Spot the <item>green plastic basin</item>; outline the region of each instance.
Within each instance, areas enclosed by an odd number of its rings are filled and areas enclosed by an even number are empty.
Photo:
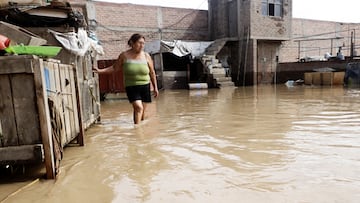
[[[22,45],[18,45],[16,46],[11,46],[5,49],[6,52],[8,53],[22,55],[35,55],[49,57],[53,57],[57,55],[61,50],[61,47],[53,46],[30,46]]]

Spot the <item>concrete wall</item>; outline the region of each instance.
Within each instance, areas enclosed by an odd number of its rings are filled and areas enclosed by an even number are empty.
[[[238,37],[240,32],[245,28],[250,26],[250,12],[251,4],[249,0],[242,1],[232,0],[208,0],[209,8],[208,10],[209,14],[209,26],[210,36],[212,40],[219,39],[219,38]]]
[[[238,15],[237,6],[237,2],[235,1],[221,0],[210,0],[208,1],[209,9],[208,7],[209,23],[209,33],[212,40],[218,39],[221,38],[233,37],[237,37],[238,25],[238,20],[237,13]]]

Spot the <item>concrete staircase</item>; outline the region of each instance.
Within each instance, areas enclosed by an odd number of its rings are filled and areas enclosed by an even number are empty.
[[[223,38],[221,39],[216,39],[210,46],[206,48],[205,53],[207,55],[214,55],[216,56],[225,45],[227,41],[227,38]]]
[[[221,50],[228,40],[224,39],[217,39],[206,49],[202,57],[201,56],[201,61],[204,67],[204,73],[208,75],[208,78],[210,78],[211,82],[210,86],[218,87],[233,86],[235,85],[232,81],[231,77],[227,77],[226,73],[224,68],[216,57],[217,53]]]

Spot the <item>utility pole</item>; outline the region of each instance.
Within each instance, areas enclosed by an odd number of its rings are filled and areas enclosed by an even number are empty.
[[[350,44],[351,42],[350,53],[350,58],[353,59],[354,55],[354,45],[355,41],[354,43],[355,39],[355,28],[351,33],[351,40]]]
[[[241,6],[241,0],[237,0],[237,23],[238,41],[238,66],[237,81],[235,81],[239,84],[240,84],[239,82],[240,76],[242,56],[242,30],[240,25],[241,23],[241,18],[240,14]]]

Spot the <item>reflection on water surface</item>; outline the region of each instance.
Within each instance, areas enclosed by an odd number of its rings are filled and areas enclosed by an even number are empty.
[[[260,86],[202,90],[181,90],[163,91],[158,99],[150,105],[148,113],[149,119],[138,126],[133,126],[131,107],[125,99],[112,99],[102,103],[102,122],[86,131],[86,146],[66,148],[60,176],[55,182],[42,180],[10,197],[7,202],[191,202],[358,202],[360,198],[360,90],[337,87],[310,87]],[[9,188],[14,184],[4,184],[0,186],[3,200],[9,193]]]

